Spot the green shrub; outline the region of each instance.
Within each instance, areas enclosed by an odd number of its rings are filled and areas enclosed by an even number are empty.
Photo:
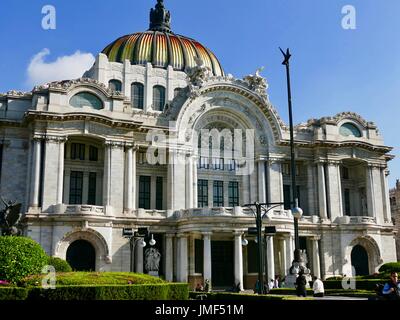
[[[53,257],[49,256],[48,259],[47,263],[49,266],[53,266],[55,268],[56,272],[72,272],[72,269],[68,262],[64,260],[57,257]]]
[[[68,273],[56,273],[56,286],[80,286],[103,285],[117,285],[140,284],[159,284],[166,283],[165,281],[159,278],[143,274],[130,273],[126,272],[72,272]],[[39,274],[30,276],[23,279],[20,284],[24,286],[41,286],[42,280],[46,275]]]
[[[390,262],[392,263],[387,263],[382,265],[379,269],[379,272],[382,273],[399,272],[400,272],[400,262]]]
[[[105,285],[99,286],[56,286],[56,289],[50,289],[46,290],[41,288],[31,288],[29,295],[29,299],[34,300],[78,300],[82,301],[95,300],[187,300],[189,296],[189,289],[188,284],[168,283],[163,284],[139,285],[107,286]]]
[[[28,290],[24,288],[10,287],[0,287],[0,301],[3,300],[25,300],[28,296]]]
[[[29,238],[24,237],[2,236],[0,239],[0,280],[7,280],[13,283],[16,283],[23,278],[29,275],[40,273],[42,269],[47,263],[47,255],[41,246],[36,242]]]
[[[285,295],[296,295],[296,289],[294,288],[276,288],[270,290],[270,294]],[[308,295],[313,295],[313,290],[309,288],[307,289],[306,290]]]

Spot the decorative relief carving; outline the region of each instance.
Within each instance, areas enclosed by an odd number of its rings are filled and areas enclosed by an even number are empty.
[[[262,67],[257,70],[256,69],[255,75],[250,75],[246,76],[243,80],[247,83],[250,89],[260,96],[263,100],[267,101],[268,99],[266,92],[268,85],[266,79],[261,76],[260,73],[264,68],[265,67]]]

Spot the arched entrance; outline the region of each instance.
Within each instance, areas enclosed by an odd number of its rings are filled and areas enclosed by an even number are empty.
[[[74,271],[95,271],[96,267],[96,254],[95,249],[91,243],[85,240],[76,240],[68,247],[66,255],[66,259],[71,266]]]
[[[367,275],[369,274],[369,265],[368,254],[364,247],[360,245],[355,245],[351,253],[351,260],[352,266],[355,270],[355,274],[356,276]]]

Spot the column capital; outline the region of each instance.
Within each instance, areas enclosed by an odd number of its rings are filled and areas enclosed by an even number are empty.
[[[245,230],[243,229],[239,229],[241,230],[233,230],[233,232],[234,236],[239,237],[237,236],[242,236],[245,232]]]
[[[106,147],[117,148],[121,148],[125,147],[125,143],[126,144],[124,141],[120,141],[106,140],[104,143],[104,144]]]
[[[204,239],[204,237],[211,237],[213,233],[210,231],[202,231],[201,233]]]
[[[172,239],[177,235],[174,233],[167,233],[165,234],[166,238]]]
[[[41,142],[43,140],[45,140],[46,136],[47,135],[35,133],[32,137],[33,142],[34,141]]]
[[[66,142],[68,139],[68,137],[66,136],[48,135],[46,135],[44,139],[45,139],[46,142],[51,143],[61,144]]]
[[[176,236],[178,238],[188,238],[189,234],[185,233],[177,233]]]

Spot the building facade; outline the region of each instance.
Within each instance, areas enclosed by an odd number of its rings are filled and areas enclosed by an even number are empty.
[[[23,204],[25,234],[40,243],[49,254],[68,260],[77,269],[94,269],[100,271],[130,271],[130,241],[123,237],[123,228],[148,228],[161,255],[159,274],[167,280],[197,283],[209,278],[214,286],[226,287],[238,282],[242,287],[253,288],[257,275],[257,249],[253,236],[247,234],[248,228],[256,226],[252,210],[242,205],[257,202],[279,202],[283,204],[270,210],[263,224],[276,227],[277,234],[267,238],[267,278],[287,274],[293,260],[294,242],[293,217],[290,210],[290,164],[289,129],[268,100],[266,80],[257,73],[240,80],[225,74],[216,56],[208,49],[193,39],[175,34],[170,30],[170,14],[159,0],[150,17],[150,30],[118,38],[98,54],[94,65],[81,79],[48,83],[25,93],[13,91],[0,95],[1,173],[0,194],[7,199],[17,200]],[[313,274],[326,278],[334,275],[371,274],[383,263],[396,260],[394,230],[390,211],[387,162],[392,158],[376,126],[354,113],[346,112],[335,116],[311,120],[295,127],[295,146],[299,202],[304,214],[299,223],[300,246],[307,254],[307,263]],[[149,244],[144,248],[136,243],[133,254],[135,272],[146,272],[145,255]],[[234,150],[232,157],[221,156],[218,150]],[[245,237],[249,241],[247,246],[241,245]]]
[[[393,219],[395,224],[396,236],[396,243],[397,261],[400,261],[400,180],[396,180],[396,184],[395,188],[391,189],[390,192],[390,197],[391,211]]]

